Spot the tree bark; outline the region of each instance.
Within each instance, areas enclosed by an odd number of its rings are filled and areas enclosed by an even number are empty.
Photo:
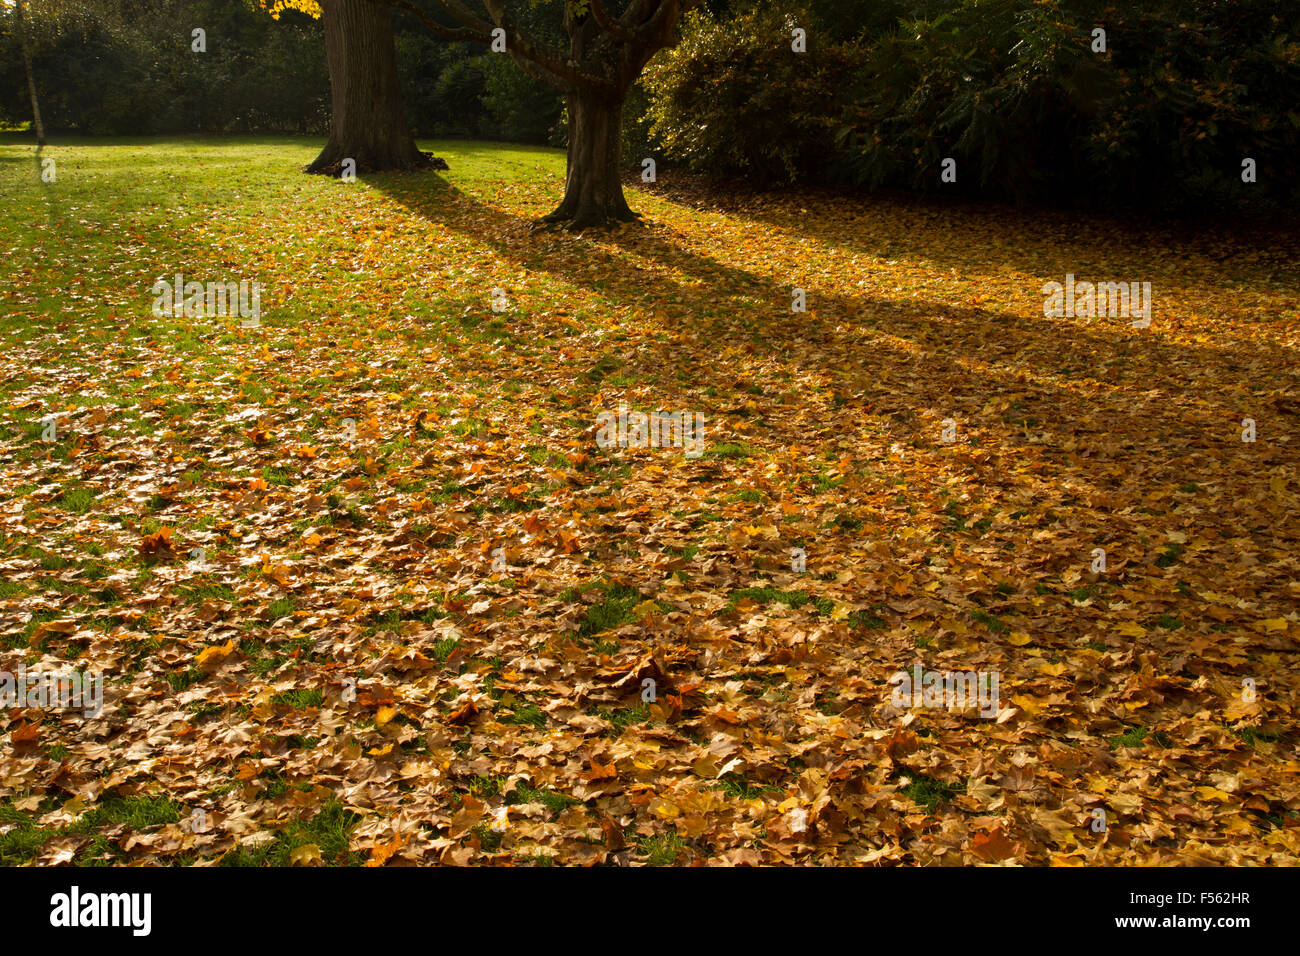
[[[16,13],[16,30],[23,60],[32,108],[34,125],[38,147],[44,147],[46,143],[45,132],[40,112],[32,65],[30,50],[26,36],[23,17],[23,6],[24,0],[17,0],[15,9]]]
[[[320,0],[332,97],[332,114],[329,140],[319,156],[307,167],[307,172],[338,176],[344,171],[344,159],[355,161],[355,172],[446,168],[446,164],[418,150],[402,110],[390,8],[367,0]]]
[[[594,227],[640,218],[626,204],[620,179],[622,110],[628,90],[655,52],[676,41],[680,18],[702,0],[628,0],[617,18],[606,11],[603,0],[588,0],[559,4],[569,42],[568,52],[526,35],[503,0],[481,0],[489,19],[473,13],[461,0],[436,0],[438,6],[460,26],[454,27],[435,21],[410,0],[373,0],[410,12],[439,37],[489,44],[504,31],[507,52],[525,72],[561,90],[566,98],[569,128],[565,197],[557,208],[534,225],[561,224],[570,229]]]
[[[620,174],[621,162],[621,127],[623,100],[614,94],[600,91],[579,90],[566,98],[569,127],[565,195],[559,207],[543,219],[543,223],[561,223],[574,230],[633,220],[638,218],[625,201]]]

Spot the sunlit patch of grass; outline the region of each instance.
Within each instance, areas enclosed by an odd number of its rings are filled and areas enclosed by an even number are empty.
[[[675,832],[642,838],[637,842],[637,848],[649,866],[672,866],[685,848],[685,844],[681,837]]]
[[[761,453],[757,448],[745,443],[733,443],[715,444],[704,453],[704,458],[734,458],[738,459],[759,457]]]
[[[577,799],[550,789],[543,789],[535,788],[521,781],[517,781],[509,792],[505,796],[505,802],[509,805],[520,805],[530,803],[541,803],[553,814],[557,814],[569,807],[581,803]]]
[[[93,490],[87,487],[79,485],[66,486],[56,505],[63,510],[78,514],[84,514],[88,512],[95,500],[95,494]]]
[[[753,784],[742,775],[732,773],[726,775],[712,787],[736,799],[745,800],[757,800],[767,796],[782,793],[781,788],[768,784]]]
[[[33,815],[16,810],[11,804],[0,803],[0,866],[19,865],[33,861],[46,841],[57,836],[77,835],[89,837],[90,843],[79,850],[74,861],[78,866],[96,866],[123,862],[127,858],[119,848],[120,839],[111,839],[100,831],[107,828],[120,826],[131,832],[143,832],[181,819],[182,808],[166,796],[109,796],[90,808],[72,823],[56,829],[42,829],[37,826]]]
[[[347,809],[336,799],[331,799],[317,813],[276,829],[274,840],[250,846],[241,846],[227,853],[221,860],[221,866],[252,867],[282,867],[288,865],[293,852],[301,847],[313,845],[319,849],[322,863],[328,865],[361,865],[365,855],[348,851],[350,834],[360,819],[359,815]]]
[[[900,789],[899,793],[906,796],[932,813],[941,805],[951,802],[960,791],[964,790],[965,784],[951,784],[936,780],[918,772],[907,770],[903,772],[909,782]]]

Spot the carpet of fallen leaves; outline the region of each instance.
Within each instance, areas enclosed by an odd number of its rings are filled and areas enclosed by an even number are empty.
[[[286,157],[279,204],[241,215],[214,193],[181,248],[162,243],[154,213],[126,205],[93,225],[121,254],[52,300],[41,262],[19,270],[8,306],[42,331],[5,347],[0,669],[80,669],[105,676],[102,714],[8,707],[0,718],[0,835],[36,828],[27,862],[478,864],[1295,864],[1300,853],[1297,709],[1299,308],[1294,237],[1199,231],[1057,212],[805,192],[719,196],[687,181],[629,195],[647,221],[604,235],[529,232],[558,194],[558,171],[459,180],[453,148],[448,174],[373,178],[352,187],[298,175]],[[262,280],[262,322],[152,319],[150,284],[179,271],[189,278]],[[695,460],[672,448],[601,450],[595,415],[624,401],[633,409],[703,412],[707,453]],[[1153,283],[1151,328],[1120,318],[1044,318],[1042,284],[1066,275]],[[918,663],[926,669],[999,674],[998,713],[893,705],[889,677]],[[28,238],[56,258],[62,226],[34,217]],[[140,824],[102,809],[145,800],[162,813]],[[791,313],[793,288],[806,289],[808,312]],[[58,434],[43,443],[38,421],[51,414]]]

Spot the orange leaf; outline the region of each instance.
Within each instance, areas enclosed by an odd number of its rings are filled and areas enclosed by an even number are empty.
[[[224,662],[235,651],[235,645],[233,637],[223,645],[213,646],[206,648],[197,655],[195,663],[197,667],[205,671],[214,669]]]
[[[471,699],[460,708],[453,713],[448,719],[450,723],[458,725],[468,724],[478,715],[479,709],[474,701]]]
[[[974,855],[987,862],[994,862],[1014,856],[1018,851],[1018,846],[1007,839],[1000,825],[987,833],[977,833],[970,842],[970,850]]]
[[[593,758],[591,770],[581,772],[580,776],[587,781],[592,782],[599,780],[612,779],[617,779],[617,772],[615,763],[611,761],[608,765],[602,765]]]
[[[399,834],[387,843],[380,844],[372,848],[371,857],[363,866],[369,867],[381,867],[406,843],[406,836]]]

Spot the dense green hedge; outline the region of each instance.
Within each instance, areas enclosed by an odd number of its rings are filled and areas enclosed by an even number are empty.
[[[666,157],[707,173],[786,179],[833,179],[874,186],[953,191],[1064,203],[1114,201],[1188,207],[1295,204],[1300,191],[1300,0],[1130,0],[1120,3],[1067,0],[922,0],[894,4],[766,2],[738,13],[701,13],[687,19],[680,47],[659,57],[645,80],[654,134]],[[1256,159],[1259,182],[1246,187],[1240,177],[1243,157]],[[791,53],[791,27],[807,29],[807,53]],[[957,183],[941,183],[940,165],[945,157],[956,159]],[[1096,26],[1106,29],[1106,52],[1093,51]]]

